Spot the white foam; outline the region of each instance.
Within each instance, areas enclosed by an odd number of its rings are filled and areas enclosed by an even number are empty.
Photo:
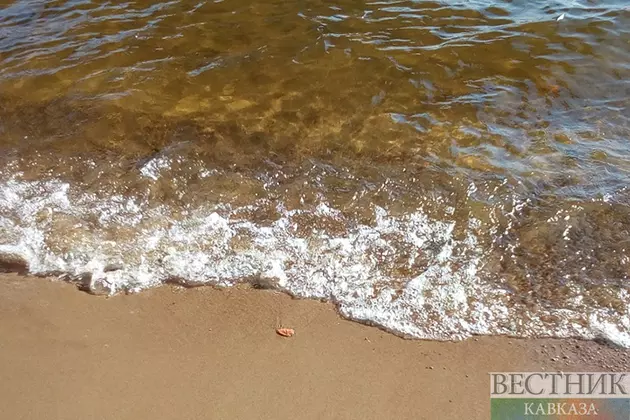
[[[630,348],[629,317],[600,308],[591,308],[588,316],[577,300],[571,308],[547,308],[534,311],[515,305],[507,291],[484,281],[481,272],[486,254],[475,234],[480,224],[472,218],[465,235],[457,240],[454,233],[455,223],[432,219],[420,209],[401,216],[393,216],[385,208],[373,206],[374,224],[358,224],[344,233],[316,231],[305,237],[296,236],[297,217],[310,212],[306,210],[288,210],[280,203],[277,207],[280,217],[268,226],[240,218],[242,208],[200,208],[188,211],[183,218],[166,206],[151,207],[145,198],[116,196],[105,199],[72,190],[71,186],[61,181],[22,181],[15,177],[0,184],[0,253],[18,256],[27,262],[31,273],[41,275],[62,272],[73,278],[88,278],[90,287],[96,292],[113,294],[122,291],[139,291],[175,279],[188,284],[232,285],[241,280],[254,277],[269,279],[280,288],[298,296],[329,299],[336,303],[342,315],[355,320],[379,325],[404,336],[434,339],[458,339],[481,334],[505,334],[517,336],[601,337]],[[427,262],[423,269],[407,278],[396,277],[384,268],[383,262],[394,259],[398,252],[389,239],[393,235],[406,246],[425,253]],[[322,200],[310,211],[313,216],[340,218],[342,212]],[[68,230],[56,231],[53,226],[60,221],[70,223]],[[405,266],[413,267],[417,257],[411,252]],[[267,203],[260,201],[247,205],[250,211]],[[552,315],[559,320],[554,324],[543,321]],[[100,222],[97,226],[83,222],[94,218]],[[630,301],[626,295],[619,297],[626,302]],[[159,175],[146,172],[149,178]]]
[[[630,318],[627,316],[616,320],[616,322],[611,322],[604,310],[592,313],[589,318],[589,326],[594,338],[602,339],[608,341],[625,348],[630,348]],[[623,290],[620,297],[625,302],[630,302],[630,295],[627,291]],[[626,303],[626,313],[630,312],[630,303]]]

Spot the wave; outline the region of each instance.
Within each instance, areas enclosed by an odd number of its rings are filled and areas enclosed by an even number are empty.
[[[532,199],[514,196],[509,204],[482,209],[488,220],[474,217],[470,207],[488,200],[505,182],[484,185],[471,181],[457,204],[446,194],[428,193],[413,207],[397,208],[391,194],[381,205],[371,198],[364,202],[362,196],[396,192],[394,179],[379,185],[365,183],[341,206],[319,187],[311,197],[304,179],[316,180],[336,169],[322,165],[313,165],[312,171],[298,181],[305,188],[292,198],[287,186],[261,181],[269,194],[240,204],[200,200],[203,204],[168,204],[151,198],[151,187],[166,179],[190,193],[190,182],[174,178],[168,158],[148,161],[137,171],[146,188],[142,194],[98,194],[57,178],[26,180],[23,174],[4,171],[0,188],[0,254],[4,267],[44,276],[57,275],[99,295],[134,292],[164,284],[231,286],[245,281],[260,287],[277,289],[299,297],[331,300],[345,318],[379,326],[404,337],[454,341],[475,335],[506,335],[522,337],[577,337],[606,340],[630,348],[630,321],[627,304],[630,300],[627,288],[611,283],[595,289],[607,290],[608,301],[592,299],[593,286],[567,275],[546,285],[554,289],[561,282],[564,293],[554,301],[531,282],[529,289],[511,281],[524,266],[533,274],[546,265],[527,265],[521,253],[524,234],[516,239],[517,225],[522,224]],[[223,170],[207,168],[197,176],[209,185],[220,185],[219,178],[226,175]],[[566,227],[551,234],[560,245],[571,240]],[[258,178],[262,179],[284,178],[281,171]],[[556,222],[572,220],[561,211]]]

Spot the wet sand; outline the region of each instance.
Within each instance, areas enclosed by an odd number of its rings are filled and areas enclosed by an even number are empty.
[[[489,415],[488,372],[518,370],[628,370],[630,358],[627,350],[615,349],[593,342],[550,339],[525,340],[500,337],[481,337],[461,342],[436,342],[404,340],[375,328],[340,319],[331,304],[293,299],[286,295],[270,291],[237,288],[220,290],[208,287],[189,289],[165,287],[136,294],[108,298],[89,295],[66,283],[7,274],[0,277],[0,401],[4,418],[13,419],[276,419],[487,419]],[[276,335],[276,327],[293,327],[297,334],[290,339]]]

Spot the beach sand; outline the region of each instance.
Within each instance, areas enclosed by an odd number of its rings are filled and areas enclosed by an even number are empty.
[[[241,287],[228,289],[164,287],[132,295],[122,295],[109,298],[89,295],[64,282],[4,274],[0,278],[0,405],[5,419],[152,419],[489,419],[489,371],[573,370],[627,370],[630,363],[628,351],[586,341],[549,339],[515,339],[503,337],[479,337],[460,342],[439,342],[402,339],[381,330],[341,319],[330,303],[294,299],[282,293]],[[295,328],[296,334],[291,338],[280,337],[274,330],[279,327]]]

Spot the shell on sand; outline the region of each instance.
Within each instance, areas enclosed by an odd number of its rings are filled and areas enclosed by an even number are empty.
[[[288,328],[279,328],[277,329],[276,330],[277,334],[282,336],[285,337],[292,337],[295,333],[294,329]]]

